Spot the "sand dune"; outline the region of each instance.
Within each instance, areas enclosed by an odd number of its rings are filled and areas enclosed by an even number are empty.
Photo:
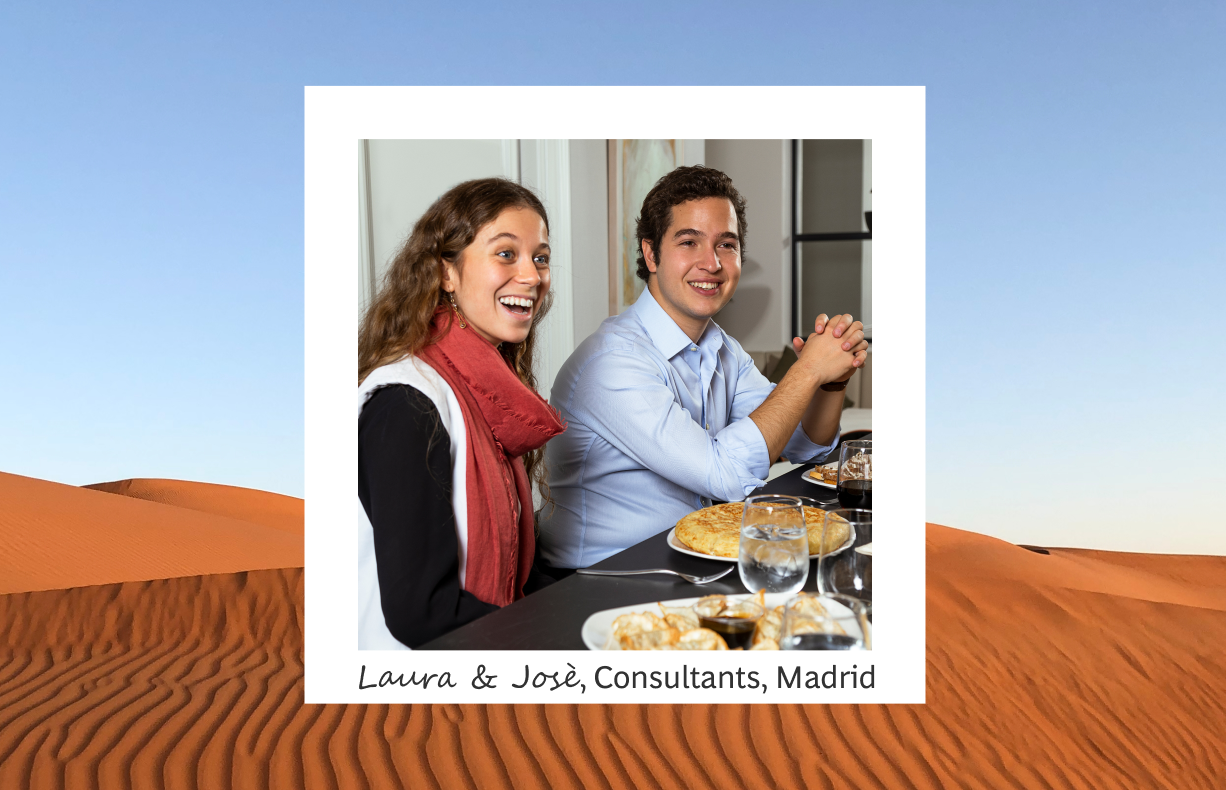
[[[295,567],[205,574],[0,595],[0,788],[152,787],[465,788],[837,788],[1221,788],[1226,774],[1226,558],[1130,555],[1068,550],[1041,555],[989,538],[930,524],[928,531],[928,704],[924,706],[323,706],[302,704],[302,570]],[[112,497],[128,505],[170,505]],[[49,515],[38,523],[57,529]]]
[[[200,510],[209,499],[198,490],[192,497],[200,507],[192,509],[8,474],[0,474],[0,594],[279,567],[300,567],[303,563],[301,528],[295,533],[284,528]],[[237,489],[218,486],[216,510],[222,513],[243,511],[245,499],[232,495]],[[262,509],[271,513],[282,496],[264,495],[274,501]]]
[[[247,521],[302,536],[304,521],[304,503],[302,499],[238,487],[186,481],[159,479],[131,479],[120,481],[88,485],[83,488],[156,502]]]

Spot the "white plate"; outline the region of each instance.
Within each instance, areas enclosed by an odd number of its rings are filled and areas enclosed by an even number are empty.
[[[581,635],[586,647],[590,650],[598,651],[604,650],[609,638],[613,621],[622,614],[647,611],[662,616],[659,606],[654,603],[643,603],[599,611],[588,617],[582,626]],[[795,594],[776,593],[765,595],[766,609],[770,610],[785,603]],[[852,611],[832,600],[829,604],[830,613],[837,618],[849,618],[853,616]],[[660,602],[670,607],[678,607],[689,606],[698,601],[699,597],[676,599]],[[749,595],[729,597],[749,599]]]
[[[681,543],[676,536],[676,528],[674,527],[667,536],[667,545],[672,549],[681,553],[700,558],[733,563],[737,562],[737,558],[720,557],[701,553],[693,550]],[[831,556],[839,554],[853,544],[856,538],[854,524],[849,524],[850,530],[848,539],[842,546],[826,555]],[[819,554],[810,554],[809,559],[818,559]]]
[[[812,484],[830,489],[837,490],[837,485],[816,480],[810,477],[810,470],[809,470],[801,474],[802,479]],[[825,468],[837,466],[837,461],[835,462],[822,465]],[[818,468],[816,465],[814,469]]]

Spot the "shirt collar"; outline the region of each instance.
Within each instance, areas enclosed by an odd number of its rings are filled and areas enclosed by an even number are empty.
[[[724,344],[724,334],[722,329],[714,320],[710,320],[703,334],[698,341],[697,345],[705,351],[711,353],[718,353]]]
[[[669,359],[691,345],[695,345],[658,303],[646,286],[635,303],[634,309],[649,338],[662,354]],[[707,330],[711,329],[709,324]]]
[[[703,333],[695,344],[658,303],[647,287],[644,289],[633,307],[648,336],[667,360],[691,345],[713,352],[718,352],[723,345],[723,331],[713,320],[709,321]]]

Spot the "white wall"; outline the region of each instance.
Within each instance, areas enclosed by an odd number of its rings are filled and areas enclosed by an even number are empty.
[[[495,176],[518,179],[513,158],[505,155],[502,140],[369,140],[368,144],[369,222],[369,243],[375,288],[380,284],[391,259],[407,239],[414,223],[439,196],[462,181]]]
[[[549,398],[552,383],[558,371],[575,347],[573,312],[573,286],[574,280],[572,244],[570,161],[570,146],[568,140],[520,140],[520,161],[521,183],[534,191],[542,201],[549,216],[551,259],[550,268],[551,280],[550,287],[554,295],[552,307],[537,328],[537,352],[536,369],[538,389],[544,398]]]
[[[682,145],[682,160],[681,164],[686,166],[703,165],[708,164],[705,159],[706,141],[699,139],[687,139],[681,141]]]
[[[790,196],[790,140],[719,140],[707,139],[705,143],[706,164],[728,174],[746,201],[747,236],[741,280],[733,299],[716,317],[716,322],[748,351],[780,352],[790,340],[791,303]]]
[[[608,271],[609,266],[607,140],[570,140],[571,253],[572,259],[573,338],[576,345],[594,332],[609,314]]]
[[[608,313],[607,165],[604,140],[369,140],[360,145],[359,224],[359,311],[364,310],[372,293],[377,292],[389,263],[410,234],[413,224],[437,198],[454,185],[468,179],[496,176],[517,180],[537,193],[549,214],[551,231],[553,307],[538,329],[538,383],[546,399],[557,371],[579,342],[593,332]]]

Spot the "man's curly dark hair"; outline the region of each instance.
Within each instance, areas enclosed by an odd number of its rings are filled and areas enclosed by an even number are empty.
[[[642,241],[646,240],[654,252],[658,263],[663,237],[672,221],[672,207],[688,201],[712,197],[729,199],[736,214],[739,245],[743,261],[746,235],[745,201],[726,174],[716,169],[699,165],[678,167],[661,178],[646,196],[636,223],[636,235],[638,242],[637,276],[647,283],[650,273],[642,252]]]

